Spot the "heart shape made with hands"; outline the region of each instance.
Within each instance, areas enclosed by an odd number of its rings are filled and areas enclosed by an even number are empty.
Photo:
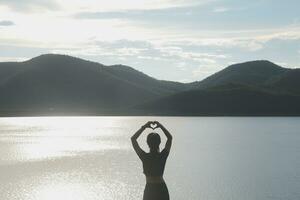
[[[150,128],[154,129],[153,130],[157,128],[158,128],[158,127],[157,123],[153,122],[151,123],[150,124]]]

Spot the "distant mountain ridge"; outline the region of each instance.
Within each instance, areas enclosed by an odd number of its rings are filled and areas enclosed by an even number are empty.
[[[291,71],[290,69],[284,68],[277,65],[269,61],[263,60],[253,61],[237,64],[232,65],[208,77],[202,81],[197,84],[202,88],[215,86],[219,85],[223,85],[231,83],[235,83],[247,85],[254,85],[258,86],[265,85],[271,83],[285,73]]]
[[[102,64],[64,55],[50,54],[45,54],[23,62],[8,62],[0,63],[0,116],[19,115],[194,115],[294,115],[300,115],[299,97],[300,93],[300,69],[289,69],[281,67],[268,61],[254,61],[232,65],[201,81],[186,84],[177,82],[157,80],[128,66],[118,65],[106,66]]]

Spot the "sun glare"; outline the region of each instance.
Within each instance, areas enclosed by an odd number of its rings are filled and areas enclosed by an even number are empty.
[[[13,137],[2,137],[2,140],[6,140],[8,142],[14,142],[16,143],[15,147],[11,150],[11,154],[14,160],[24,161],[29,160],[49,159],[68,156],[75,156],[83,153],[112,150],[113,149],[123,149],[124,147],[120,141],[114,141],[111,139],[118,136],[118,118],[104,118],[100,121],[99,118],[89,117],[29,117],[27,118],[6,118],[5,122],[11,130],[17,132],[20,127],[26,131],[15,133]]]

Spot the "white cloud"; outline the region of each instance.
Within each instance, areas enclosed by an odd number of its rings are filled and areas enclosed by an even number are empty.
[[[240,48],[245,49],[249,51],[257,51],[263,49],[263,42],[258,41],[254,39],[239,39],[241,40],[237,40],[233,41],[232,46],[235,46]]]
[[[30,58],[24,57],[4,57],[0,56],[0,62],[21,62],[29,59]]]
[[[202,65],[193,70],[192,73],[193,77],[197,79],[195,80],[201,80],[219,71],[225,67],[223,66],[219,66],[215,64],[213,65]]]
[[[88,12],[104,12],[111,11],[134,10],[144,10],[159,9],[163,9],[177,7],[193,6],[198,5],[206,4],[217,0],[121,0],[123,1],[117,0],[84,0],[86,1],[78,0],[65,0],[60,2],[60,4],[65,10],[69,10],[79,12],[85,11]]]
[[[296,27],[284,27],[286,28],[274,29],[248,30],[234,31],[229,32],[223,31],[218,31],[212,32],[202,33],[202,35],[194,33],[193,35],[180,34],[176,37],[170,37],[169,39],[165,39],[165,44],[177,46],[188,46],[213,48],[218,49],[222,49],[239,48],[250,52],[254,52],[263,49],[266,43],[272,40],[292,41],[295,40],[295,41],[300,39],[300,28]],[[160,42],[164,43],[163,41]]]
[[[216,7],[218,8],[214,8],[213,11],[214,12],[219,13],[226,12],[230,10],[230,8],[226,7]]]
[[[0,26],[10,26],[15,25],[13,21],[7,20],[3,20],[1,21],[0,19]]]
[[[116,52],[122,55],[127,56],[133,56],[141,54],[141,52],[146,50],[148,49],[136,48],[128,48],[124,47],[126,48],[121,48],[116,50]]]
[[[117,0],[80,0],[65,0],[61,1],[57,0],[0,0],[0,7],[5,7],[18,12],[30,12],[34,11],[39,12],[47,10],[50,11],[73,11],[77,12],[84,11],[90,12],[101,11],[109,11],[132,10],[137,10],[160,9],[171,8],[176,7],[180,7],[193,6],[205,4],[216,1],[217,0],[121,0],[123,1]]]
[[[286,68],[291,68],[292,69],[299,68],[299,66],[293,65],[289,64],[291,63],[276,61],[271,61],[278,65]]]
[[[168,61],[170,60],[159,56],[137,56],[138,59],[146,60],[155,61]]]
[[[161,51],[163,57],[176,57],[182,59],[197,61],[205,62],[210,63],[215,63],[215,60],[213,59],[223,59],[228,57],[226,55],[222,55],[205,53],[194,52],[188,51],[184,51],[181,47],[177,46],[165,46],[167,47],[161,46],[163,47],[158,47],[158,50]]]
[[[274,39],[291,40],[293,40],[300,39],[300,24],[297,26],[288,26],[272,30],[267,34],[262,34],[256,37],[256,39],[265,42],[263,41],[268,41]]]
[[[182,71],[186,71],[187,69],[187,63],[185,62],[180,62],[176,65],[176,69],[177,68]]]
[[[50,52],[54,53],[63,54],[67,54],[77,56],[102,56],[115,57],[115,59],[123,58],[120,60],[125,60],[127,56],[128,57],[135,57],[137,56],[144,59],[148,59],[145,55],[143,58],[143,52],[148,50],[148,45],[150,45],[143,41],[116,40],[118,41],[97,41],[79,44],[81,45],[79,47],[67,48],[61,48],[57,47],[53,50]]]
[[[245,5],[235,4],[236,5],[225,6],[215,7],[213,10],[213,12],[218,13],[223,13],[231,11],[236,11],[247,10],[248,8],[249,7]]]
[[[24,12],[28,12],[46,10],[57,10],[59,7],[58,2],[57,2],[54,0],[0,0],[0,7],[6,7],[12,10],[17,11]]]

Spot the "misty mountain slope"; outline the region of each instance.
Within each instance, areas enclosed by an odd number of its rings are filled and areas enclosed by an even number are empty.
[[[255,89],[243,87],[239,88],[230,89],[196,90],[183,92],[146,103],[146,104],[137,106],[136,109],[144,110],[143,112],[155,115],[241,115],[245,116],[250,115],[296,115],[300,114],[300,97],[291,95],[279,95],[255,90]]]
[[[196,89],[179,93],[158,99],[146,104],[137,107],[155,115],[171,114],[176,115],[300,115],[300,69],[287,69],[276,65],[268,61],[254,61],[230,66],[200,82],[190,83]]]
[[[100,71],[115,78],[129,83],[134,84],[138,87],[142,88],[154,94],[163,95],[171,94],[175,92],[185,90],[190,88],[182,83],[175,82],[169,81],[164,81],[158,80],[128,66],[122,65],[118,65],[106,66],[98,63],[85,60],[69,56],[54,54],[45,54],[47,55],[42,55],[32,59],[28,62],[37,64],[40,68],[40,66],[46,67],[45,66],[51,67],[60,66],[69,67],[70,70],[75,70],[77,69],[82,70],[82,66],[86,69],[94,70],[96,73]]]
[[[267,84],[273,80],[277,80],[279,76],[290,70],[289,69],[283,68],[271,62],[267,61],[253,61],[237,64],[232,65],[210,76],[202,81],[193,84],[194,87],[203,88],[207,88],[216,86],[220,85],[224,85],[232,83],[248,85],[253,85],[258,86]]]
[[[13,63],[15,68],[19,68],[20,64],[25,68],[17,73],[10,73],[10,78],[3,81],[0,87],[1,96],[0,103],[1,109],[37,109],[41,108],[72,109],[74,110],[79,109],[109,109],[119,107],[125,108],[125,107],[146,101],[156,98],[158,94],[163,95],[162,90],[149,89],[149,87],[141,82],[136,82],[126,77],[111,72],[110,67],[105,66],[100,64],[79,59],[67,56],[57,55],[43,55],[22,63]],[[136,72],[137,80],[140,73]],[[153,78],[153,82],[159,82]],[[144,77],[139,79],[144,80]]]
[[[163,95],[170,94],[181,91],[188,90],[189,88],[188,86],[182,83],[169,81],[158,80],[151,77],[128,66],[122,65],[114,65],[106,67],[106,69],[109,73],[113,74],[118,77],[122,77],[123,80],[126,80],[142,86],[150,91]]]
[[[15,76],[19,73],[21,73],[25,70],[24,63],[12,62],[2,62],[4,63],[0,63],[0,86],[6,82],[11,78]]]
[[[276,81],[272,82],[271,86],[276,89],[283,92],[295,93],[300,95],[300,69],[292,69],[294,70],[290,70],[280,76]]]

